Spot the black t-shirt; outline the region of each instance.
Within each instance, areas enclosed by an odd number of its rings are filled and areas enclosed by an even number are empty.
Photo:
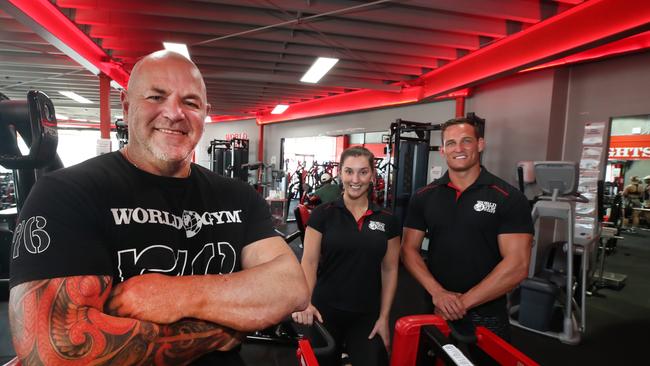
[[[32,280],[81,275],[111,275],[116,283],[137,275],[152,272],[170,275],[186,275],[230,273],[241,269],[241,251],[247,244],[275,235],[267,204],[253,189],[244,183],[220,176],[200,166],[192,164],[189,178],[175,178],[152,175],[131,165],[118,151],[97,157],[72,167],[54,172],[41,178],[34,187],[21,211],[12,246],[11,286]]]
[[[318,206],[313,211],[307,224],[322,234],[320,261],[317,273],[317,282],[312,297],[312,303],[317,307],[322,304],[341,310],[368,313],[378,312],[381,298],[381,263],[386,253],[388,240],[400,236],[400,227],[396,220],[390,213],[371,203],[367,211],[358,222],[344,204],[342,197],[338,200]]]
[[[465,293],[487,276],[502,259],[499,249],[497,238],[499,234],[514,233],[534,233],[530,206],[525,196],[512,186],[482,168],[478,179],[469,187],[461,193],[452,185],[447,172],[443,177],[420,189],[411,200],[404,226],[426,232],[429,239],[428,254],[428,268],[436,280],[447,290],[461,293]],[[488,314],[501,313],[505,307],[505,295],[497,299],[477,307],[477,311]]]

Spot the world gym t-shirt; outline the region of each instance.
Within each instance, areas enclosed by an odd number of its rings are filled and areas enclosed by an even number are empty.
[[[219,176],[200,166],[192,164],[189,178],[163,177],[147,173],[133,166],[117,151],[50,174],[40,179],[31,192],[20,215],[12,243],[11,274],[10,286],[41,279],[82,275],[111,275],[116,282],[124,281],[133,276],[152,272],[170,275],[191,275],[230,273],[241,270],[241,251],[249,243],[276,235],[266,203],[251,187],[242,182]]]

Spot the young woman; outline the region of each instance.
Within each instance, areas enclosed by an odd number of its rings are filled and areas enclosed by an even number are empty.
[[[312,324],[314,317],[323,323],[336,342],[336,351],[330,359],[319,359],[320,365],[340,365],[341,351],[343,343],[353,366],[373,365],[388,365],[387,351],[390,344],[389,314],[396,288],[400,245],[400,228],[396,218],[369,200],[374,174],[374,155],[364,147],[352,147],[342,153],[339,165],[344,194],[336,201],[320,205],[312,213],[305,233],[304,250],[301,264],[312,292],[311,303],[306,310],[291,314],[297,323]]]

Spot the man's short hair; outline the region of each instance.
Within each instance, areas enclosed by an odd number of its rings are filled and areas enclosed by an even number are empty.
[[[483,130],[481,124],[474,120],[464,117],[454,118],[449,120],[442,124],[441,129],[441,140],[444,145],[444,134],[447,129],[452,126],[457,125],[463,124],[467,124],[473,127],[475,134],[476,139],[483,138]]]

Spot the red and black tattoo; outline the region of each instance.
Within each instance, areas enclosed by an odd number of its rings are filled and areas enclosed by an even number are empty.
[[[160,325],[128,318],[113,317],[101,312],[109,295],[112,283],[110,276],[77,276],[36,281],[20,284],[11,290],[9,309],[10,326],[15,350],[23,365],[84,365],[183,364],[211,351],[228,349],[239,342],[235,331],[208,322],[190,319],[167,325]]]

